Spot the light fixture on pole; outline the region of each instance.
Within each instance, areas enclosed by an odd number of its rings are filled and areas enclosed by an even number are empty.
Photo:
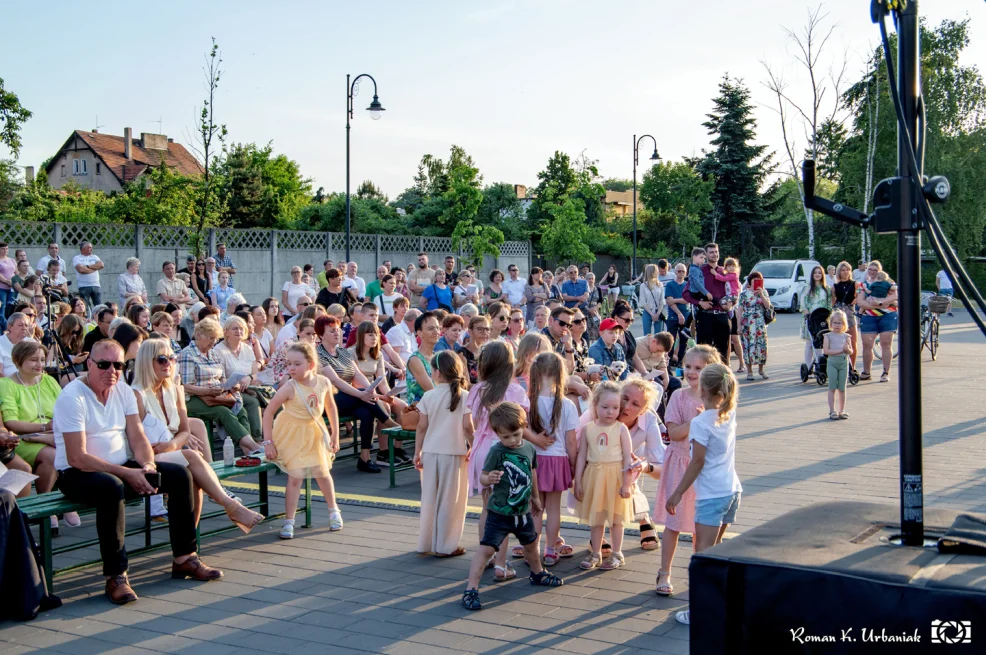
[[[631,281],[636,278],[637,240],[637,168],[639,161],[639,143],[645,138],[650,138],[654,143],[654,149],[652,154],[649,159],[654,162],[661,160],[658,153],[656,139],[649,134],[645,134],[638,139],[636,135],[633,136],[633,254],[631,264]]]
[[[358,92],[359,79],[365,77],[371,80],[374,86],[374,93],[372,101],[367,108],[373,120],[379,120],[385,110],[379,100],[377,93],[377,85],[374,78],[368,74],[360,74],[350,82],[350,75],[347,74],[346,148],[346,209],[345,232],[345,255],[346,263],[350,261],[351,208],[350,185],[350,121],[354,116],[354,97]]]

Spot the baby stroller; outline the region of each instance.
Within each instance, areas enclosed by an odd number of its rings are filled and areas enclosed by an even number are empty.
[[[810,367],[802,362],[801,369],[801,380],[805,384],[810,377],[814,376],[818,385],[823,387],[827,382],[827,356],[823,353],[824,336],[830,332],[828,322],[831,315],[831,310],[824,308],[818,308],[810,313],[806,318],[807,329],[812,347],[812,363]],[[859,382],[859,373],[852,367],[851,360],[849,364],[848,380],[850,384],[855,385]]]

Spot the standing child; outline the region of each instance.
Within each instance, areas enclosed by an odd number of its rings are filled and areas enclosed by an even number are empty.
[[[417,406],[421,415],[416,430],[414,463],[421,475],[421,502],[418,553],[432,553],[438,557],[460,556],[466,552],[459,544],[465,523],[468,493],[468,482],[466,457],[473,438],[473,426],[471,413],[465,402],[465,375],[460,358],[450,351],[442,351],[435,355],[432,362],[432,377],[436,387],[425,392]]]
[[[551,350],[551,343],[545,335],[539,332],[530,332],[521,337],[516,352],[516,364],[514,372],[514,382],[526,390],[529,389],[529,372],[535,358],[541,353]]]
[[[699,553],[720,543],[727,528],[734,520],[740,501],[742,486],[735,470],[736,417],[738,390],[736,379],[729,367],[721,364],[711,364],[703,370],[700,377],[700,392],[705,411],[691,421],[689,440],[692,446],[692,458],[682,480],[667,501],[666,511],[673,516],[683,496],[694,482],[695,488],[695,529],[694,552]],[[690,625],[690,610],[676,613],[676,621]]]
[[[620,386],[611,382],[602,382],[596,386],[592,398],[595,420],[586,425],[580,440],[574,484],[574,494],[578,502],[577,513],[581,522],[590,525],[590,553],[580,565],[583,570],[590,570],[598,567],[604,570],[612,570],[624,566],[625,560],[622,551],[624,524],[632,522],[631,487],[633,482],[631,437],[626,426],[618,421],[621,410]],[[613,553],[603,562],[601,555],[601,547],[606,524],[610,525]]]
[[[658,573],[656,594],[669,597],[675,591],[670,579],[671,568],[681,532],[695,533],[695,493],[693,489],[685,492],[680,506],[673,515],[665,511],[666,503],[683,478],[691,460],[688,439],[690,432],[690,422],[704,411],[700,388],[700,375],[708,365],[722,363],[717,350],[707,345],[699,345],[687,350],[683,362],[683,372],[686,385],[672,394],[667,407],[665,417],[670,443],[665,454],[662,476],[659,485],[654,507],[654,520],[665,525],[662,538],[661,568]]]
[[[538,493],[547,517],[547,527],[544,566],[554,566],[560,557],[571,557],[574,551],[570,545],[564,543],[560,536],[561,510],[561,497],[572,485],[572,472],[576,465],[578,447],[576,438],[579,425],[578,411],[574,403],[565,396],[568,375],[563,359],[556,352],[544,352],[537,356],[530,370],[530,385],[528,395],[530,405],[529,426],[533,435],[528,439],[534,444],[537,455]],[[543,532],[542,513],[534,513],[534,527],[538,534],[538,552],[540,552],[540,539]]]
[[[841,310],[836,310],[831,315],[829,321],[830,332],[826,333],[823,340],[823,354],[827,356],[828,396],[828,401],[830,412],[829,416],[830,420],[848,419],[849,415],[845,412],[847,384],[849,368],[848,356],[852,354],[852,344],[848,332],[848,320],[846,314]]]
[[[264,448],[267,459],[275,462],[289,476],[285,492],[285,520],[279,535],[283,539],[293,539],[295,518],[302,482],[309,476],[315,478],[329,508],[330,531],[342,530],[343,521],[335,499],[331,469],[335,454],[339,449],[339,421],[331,384],[327,378],[314,372],[318,361],[314,347],[309,342],[298,342],[289,346],[286,353],[286,373],[290,383],[282,384],[264,412],[263,419]],[[331,434],[326,428],[322,415],[328,416]],[[274,417],[282,406],[284,411]]]
[[[720,302],[724,305],[728,303],[736,305],[739,299],[741,289],[740,278],[740,265],[736,259],[729,257],[724,262],[724,273],[717,269],[713,272],[716,279],[726,283],[727,294]],[[730,310],[728,314],[731,326],[730,335],[729,351],[736,354],[739,361],[738,373],[745,371],[742,344],[740,340],[739,325],[740,314],[735,308]],[[727,366],[730,361],[727,357]]]
[[[479,549],[473,559],[467,584],[462,600],[463,607],[470,610],[481,610],[478,589],[481,575],[492,555],[505,551],[508,534],[514,534],[524,547],[524,556],[530,568],[530,585],[556,587],[564,584],[560,578],[543,570],[538,552],[538,536],[535,531],[531,508],[538,514],[542,511],[540,499],[534,492],[538,484],[536,453],[534,447],[524,439],[524,431],[527,426],[526,415],[522,407],[514,402],[503,402],[490,412],[488,422],[500,441],[491,446],[482,466],[481,481],[484,486],[492,485],[485,511],[486,519]]]
[[[704,248],[697,247],[692,250],[691,257],[692,261],[689,267],[688,274],[688,290],[694,296],[705,300],[712,301],[713,297],[706,287],[704,280],[704,272],[702,268],[706,263],[706,254]]]
[[[484,537],[488,512],[487,505],[491,491],[488,482],[483,482],[483,467],[488,453],[496,441],[496,436],[490,424],[490,412],[503,402],[507,401],[519,404],[526,412],[529,407],[527,396],[523,388],[512,381],[515,361],[511,347],[502,341],[495,341],[486,344],[480,353],[477,366],[479,383],[472,387],[466,401],[475,426],[475,436],[468,466],[469,494],[482,493],[484,504],[478,526],[480,539]],[[507,561],[508,544],[505,540],[503,547],[496,550],[494,577],[498,582],[516,577],[516,572]]]

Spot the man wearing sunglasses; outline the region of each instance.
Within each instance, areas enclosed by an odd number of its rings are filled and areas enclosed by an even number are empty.
[[[97,508],[97,531],[106,579],[105,593],[113,603],[122,604],[138,600],[127,577],[128,561],[125,543],[125,503],[138,497],[162,493],[168,494],[170,544],[173,554],[172,577],[204,581],[222,578],[222,571],[206,566],[196,555],[196,536],[192,494],[192,478],[187,468],[173,464],[154,462],[154,453],[144,433],[133,391],[119,379],[124,366],[124,351],[118,343],[109,339],[96,342],[87,364],[88,374],[69,383],[59,396],[54,408],[55,466],[59,473],[59,487],[68,499]],[[128,446],[134,456],[128,457]]]
[[[96,321],[96,327],[87,333],[83,341],[82,352],[92,352],[92,349],[98,341],[109,338],[108,335],[109,327],[112,322],[117,316],[116,310],[108,308],[104,308],[96,312],[94,317]]]
[[[634,318],[633,310],[625,300],[618,300],[610,316],[622,329],[622,334],[618,342],[623,348],[627,363],[632,370],[644,376],[648,375],[647,370],[637,353],[637,344],[636,339],[630,331]]]

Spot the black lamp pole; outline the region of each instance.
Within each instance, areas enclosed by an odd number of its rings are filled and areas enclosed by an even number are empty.
[[[368,78],[373,82],[374,88],[373,100],[367,109],[371,114],[371,119],[378,120],[382,116],[381,112],[385,110],[379,101],[377,93],[377,85],[373,77],[368,74],[360,74],[350,82],[350,75],[347,74],[346,144],[346,211],[345,234],[345,255],[346,263],[350,261],[351,206],[350,187],[350,121],[353,117],[354,97],[358,92],[358,86],[360,79],[364,77]]]
[[[637,241],[637,168],[639,161],[639,143],[645,138],[650,138],[654,143],[654,150],[649,160],[656,161],[660,160],[657,150],[656,138],[648,134],[644,134],[638,139],[636,135],[633,136],[633,255],[631,263],[631,273],[630,278],[632,282],[636,277]]]

